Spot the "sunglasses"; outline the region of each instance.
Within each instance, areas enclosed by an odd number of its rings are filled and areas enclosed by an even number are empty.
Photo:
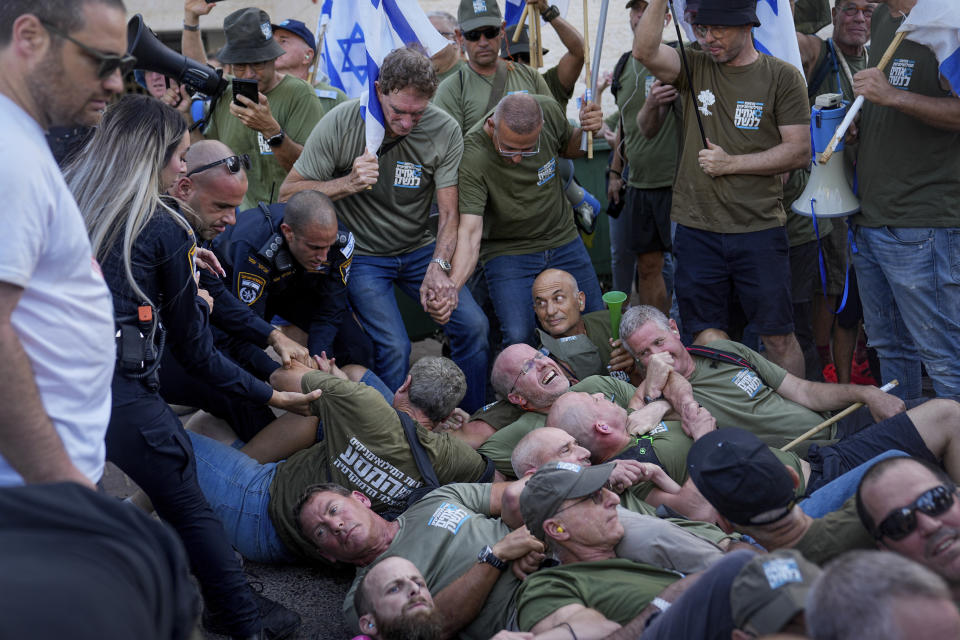
[[[227,170],[232,174],[239,172],[241,166],[248,171],[251,167],[250,159],[248,154],[241,155],[233,155],[199,167],[187,173],[186,177],[202,172],[225,163]]]
[[[123,77],[134,68],[137,61],[135,57],[128,54],[120,55],[101,52],[75,39],[58,29],[48,22],[40,20],[41,24],[50,32],[73,43],[78,47],[88,56],[99,64],[97,77],[102,80],[108,78],[118,69]]]
[[[939,516],[949,510],[954,504],[954,495],[956,488],[951,485],[941,485],[930,489],[922,494],[911,504],[894,510],[879,524],[874,534],[877,540],[887,537],[895,541],[901,540],[915,531],[917,526],[916,511],[921,511],[929,516]]]
[[[479,41],[482,36],[489,40],[491,40],[499,36],[501,32],[500,27],[495,27],[492,26],[473,30],[464,33],[463,35],[466,40],[473,42]]]
[[[526,374],[535,366],[535,362],[546,355],[541,351],[533,358],[526,360],[523,364],[520,371],[508,393],[508,395],[513,393],[521,377]]]
[[[868,7],[858,7],[854,5],[849,5],[844,7],[840,10],[843,14],[849,17],[854,17],[857,13],[861,13],[866,20],[872,17],[874,11],[874,7],[866,6]]]

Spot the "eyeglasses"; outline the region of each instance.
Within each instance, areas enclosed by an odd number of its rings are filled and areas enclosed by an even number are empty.
[[[589,499],[592,500],[595,505],[600,505],[603,501],[603,489],[601,488],[585,496],[576,500],[572,503],[553,514],[555,516],[575,506],[584,502]]]
[[[235,174],[239,172],[241,166],[248,171],[251,167],[250,159],[248,154],[230,156],[202,166],[187,173],[186,177],[202,172],[225,163],[227,169],[231,174]]]
[[[895,541],[901,540],[914,532],[917,526],[916,511],[921,511],[930,516],[938,516],[944,513],[953,506],[955,487],[951,485],[941,485],[930,489],[922,494],[911,504],[894,510],[881,521],[874,534],[877,540],[887,537]]]
[[[477,29],[465,32],[463,35],[466,40],[473,42],[479,41],[482,36],[489,40],[496,38],[500,35],[501,31],[500,27],[489,26],[481,29]]]
[[[101,52],[73,38],[46,21],[40,20],[41,24],[50,32],[73,43],[87,55],[99,64],[97,77],[102,80],[112,75],[118,69],[123,77],[135,67],[137,61],[134,56],[127,54],[120,55]]]
[[[859,13],[866,19],[868,19],[872,17],[875,8],[870,6],[863,7],[859,7],[855,5],[847,5],[840,10],[845,16],[852,17]]]
[[[700,38],[705,38],[708,33],[712,33],[715,38],[722,39],[728,34],[731,28],[730,26],[702,25],[695,25],[693,28],[695,35]]]
[[[533,358],[526,360],[523,364],[520,371],[508,393],[508,395],[513,393],[521,377],[526,374],[535,366],[535,362],[546,355],[541,351]]]
[[[540,151],[540,137],[538,133],[537,145],[534,150],[519,151],[513,150],[505,150],[501,147],[495,126],[493,132],[494,141],[498,152],[501,156],[510,158],[519,156],[524,157],[532,157],[538,155]]]
[[[231,69],[234,76],[241,76],[246,71],[248,67],[255,72],[261,72],[270,61],[260,61],[262,62],[248,63],[231,63]]]
[[[454,32],[446,31],[440,31],[439,33],[445,38],[451,41],[455,41],[455,34]]]

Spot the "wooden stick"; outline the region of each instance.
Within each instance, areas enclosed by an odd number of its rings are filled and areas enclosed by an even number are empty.
[[[586,75],[585,81],[587,89],[585,95],[585,105],[593,101],[593,97],[591,88],[593,85],[591,79],[591,62],[589,46],[588,0],[583,0],[583,25],[584,47],[584,63]],[[593,132],[587,132],[587,159],[593,159]]]
[[[323,46],[327,24],[323,24],[317,35],[316,44],[317,42],[317,47],[313,61],[313,66],[309,74],[307,83],[312,87],[315,82],[320,62],[319,57],[319,52],[323,50]]]
[[[522,32],[522,29],[528,17],[530,5],[529,4],[525,4],[520,18],[516,26],[512,39],[513,44],[518,42]]]
[[[528,5],[530,8],[531,34],[531,45],[535,44],[531,49],[531,57],[536,68],[543,67],[543,57],[542,50],[540,12],[537,5]]]
[[[802,435],[781,448],[782,451],[787,451],[808,439],[822,430],[838,421],[860,408],[864,406],[862,402],[855,402],[851,406],[807,431]],[[881,391],[887,392],[899,384],[896,379],[881,387]]]
[[[862,106],[863,102],[863,96],[857,96],[855,101],[839,126],[828,144],[826,149],[821,155],[819,162],[824,165],[829,160],[836,149],[839,143],[843,138],[852,121]],[[884,53],[876,68],[882,71],[886,65],[890,62],[896,50],[904,38],[907,32],[898,32]]]

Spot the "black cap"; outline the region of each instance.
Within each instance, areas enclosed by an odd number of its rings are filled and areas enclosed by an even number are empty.
[[[529,53],[530,49],[528,28],[525,24],[522,28],[520,36],[517,42],[513,42],[513,35],[516,29],[516,24],[506,27],[505,36],[502,41],[500,55],[501,58],[506,58],[510,55],[521,53]],[[547,54],[549,50],[543,47],[542,53]]]
[[[224,64],[248,64],[273,60],[284,54],[283,48],[273,39],[271,22],[267,13],[259,9],[251,7],[235,11],[227,16],[224,21],[226,44],[217,54],[217,59]]]
[[[767,524],[786,516],[796,495],[793,480],[786,467],[761,440],[751,433],[739,428],[724,428],[709,433],[695,442],[688,453],[687,464],[690,476],[699,491],[717,511],[731,522],[743,525]]]
[[[756,14],[756,0],[700,0],[697,12],[690,22],[695,25],[726,26],[743,26],[748,25],[761,26]]]

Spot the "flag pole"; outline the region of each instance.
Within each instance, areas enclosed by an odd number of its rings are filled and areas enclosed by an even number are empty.
[[[584,103],[585,105],[591,103],[593,99],[591,75],[591,64],[589,44],[588,0],[583,0],[584,54],[585,73],[586,71],[585,81],[587,88]],[[593,159],[593,132],[586,132],[586,158]]]
[[[519,20],[517,24],[512,38],[512,42],[516,44],[519,40],[522,32],[522,29],[528,17],[530,4],[525,4]]]
[[[316,39],[317,48],[314,56],[313,63],[314,63],[307,80],[311,87],[314,85],[320,64],[320,53],[323,49],[323,45],[327,23],[324,23],[320,28],[317,34]]]
[[[691,95],[691,100],[695,113],[703,147],[705,150],[707,147],[706,138],[702,120],[699,110],[696,107],[696,91],[693,84],[692,73],[687,58],[680,28],[680,23],[674,5],[673,0],[669,0],[669,5],[676,31],[681,59],[683,69],[684,69]]]

